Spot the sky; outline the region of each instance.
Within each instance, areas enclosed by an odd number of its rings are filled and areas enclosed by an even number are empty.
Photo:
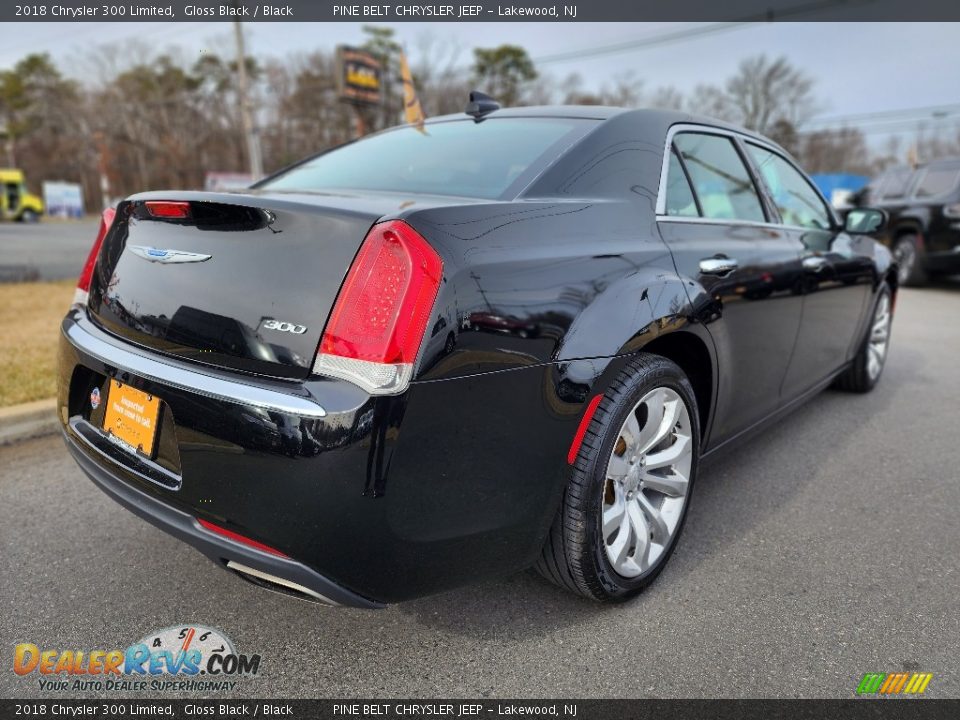
[[[791,23],[760,23],[727,29],[651,47],[538,64],[539,69],[560,79],[575,71],[582,76],[584,89],[596,88],[629,70],[650,90],[671,85],[686,94],[699,83],[722,83],[745,57],[756,54],[783,55],[815,80],[814,93],[819,103],[816,122],[828,125],[843,117],[867,130],[872,144],[880,142],[893,128],[901,132],[915,130],[918,123],[953,133],[960,119],[960,23]],[[232,53],[232,24],[216,23],[35,23],[0,24],[0,68],[8,67],[28,52],[48,52],[59,62],[62,70],[79,75],[87,70],[82,58],[96,44],[120,44],[139,38],[155,49],[170,49],[187,60],[203,51]],[[533,59],[653,38],[707,25],[694,23],[397,23],[392,25],[414,64],[425,36],[432,36],[435,46],[448,48],[465,67],[470,64],[473,47],[510,43],[524,45]],[[362,23],[245,23],[248,52],[261,56],[277,56],[363,42]],[[907,122],[890,125],[891,117],[862,115],[913,109]]]

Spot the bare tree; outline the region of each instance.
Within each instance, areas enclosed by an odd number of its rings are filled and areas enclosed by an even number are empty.
[[[725,87],[728,100],[737,116],[737,121],[746,127],[763,134],[770,134],[777,123],[786,123],[794,128],[798,127],[816,112],[812,91],[813,81],[797,68],[793,67],[784,56],[770,61],[764,54],[743,60],[740,64],[737,74],[728,80]]]
[[[433,116],[461,112],[466,102],[471,86],[468,74],[460,63],[462,46],[450,40],[439,40],[436,36],[429,33],[422,33],[418,39],[417,45],[416,62],[412,64],[412,72],[419,99],[426,116]]]
[[[683,109],[685,103],[683,95],[676,88],[665,86],[657,88],[645,101],[645,104],[653,108],[679,111]]]
[[[836,173],[840,172],[870,175],[874,170],[866,144],[865,136],[860,130],[853,128],[842,128],[838,130],[817,131],[801,136],[797,153],[808,171],[814,173]]]
[[[736,114],[728,96],[718,87],[706,84],[698,84],[686,103],[686,107],[689,112],[706,116],[725,121],[736,122]]]

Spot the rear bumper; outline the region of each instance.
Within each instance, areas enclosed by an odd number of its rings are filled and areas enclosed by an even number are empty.
[[[277,556],[216,535],[204,529],[196,518],[154,498],[130,485],[111,472],[102,458],[109,457],[106,453],[107,448],[97,443],[90,431],[92,427],[85,420],[74,418],[64,430],[64,439],[68,449],[84,473],[111,498],[132,512],[155,526],[194,547],[217,564],[231,569],[244,568],[237,573],[245,577],[259,577],[268,586],[280,590],[285,588],[293,594],[327,604],[373,609],[384,605],[365,598],[344,588],[297,561]]]
[[[254,379],[194,365],[143,350],[117,340],[94,325],[82,311],[72,310],[62,322],[58,412],[67,448],[86,475],[109,496],[145,520],[194,547],[222,567],[226,567],[251,582],[312,601],[361,608],[376,608],[385,605],[326,576],[304,561],[306,534],[288,532],[300,520],[294,516],[303,503],[294,491],[295,483],[263,483],[273,467],[280,472],[292,459],[316,453],[321,444],[314,438],[308,441],[309,429],[329,416],[327,410],[303,383]],[[164,402],[157,425],[157,450],[154,458],[132,453],[108,439],[88,399],[92,387],[99,388],[105,403],[111,377],[157,396]],[[338,421],[370,400],[361,392],[340,385],[326,394]],[[208,530],[199,523],[204,520],[278,550],[276,555]],[[258,484],[256,495],[249,487]]]
[[[94,324],[83,311],[74,309],[64,318],[60,343],[58,413],[70,451],[91,480],[129,509],[257,583],[267,574],[344,606],[369,607],[409,599],[524,568],[536,559],[562,496],[567,477],[566,452],[582,411],[582,394],[570,395],[571,378],[553,364],[440,381],[416,382],[401,396],[372,397],[348,382],[321,378],[279,380],[227,371],[171,358],[117,339]],[[103,409],[108,403],[111,378],[161,399],[156,452],[150,459],[117,447],[102,432]],[[224,538],[199,525],[202,520],[277,550],[285,559]],[[93,388],[99,389],[99,418],[90,401]],[[589,362],[601,371],[606,362]]]

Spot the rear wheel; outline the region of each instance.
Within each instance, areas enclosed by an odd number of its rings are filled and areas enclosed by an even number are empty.
[[[881,290],[875,303],[873,313],[866,335],[853,363],[835,382],[836,387],[845,391],[864,393],[873,389],[879,381],[884,367],[889,345],[892,319],[892,297],[888,286],[884,285]]]
[[[900,286],[917,286],[924,285],[928,279],[922,265],[922,260],[918,248],[918,238],[914,235],[903,235],[897,239],[892,248],[892,253],[898,265],[898,280]]]
[[[696,400],[688,379],[676,364],[659,356],[640,354],[615,380],[605,394],[584,437],[561,506],[536,567],[539,572],[558,585],[597,601],[623,601],[637,594],[660,573],[671,554],[682,528],[697,471],[700,441]]]
[[[36,212],[32,210],[26,209],[21,213],[20,218],[21,221],[27,223],[33,223],[39,221],[39,216]]]

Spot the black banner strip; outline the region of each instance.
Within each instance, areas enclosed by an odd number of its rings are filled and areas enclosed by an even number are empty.
[[[0,5],[0,21],[59,22],[168,22],[172,21],[325,22],[395,23],[404,22],[571,22],[694,21],[698,22],[791,21],[832,21],[855,22],[886,21],[960,21],[960,3],[955,0],[759,0],[562,0],[496,0],[418,0],[380,3],[325,0],[282,0],[267,2],[260,0],[167,0],[124,2],[120,0],[36,0],[32,2],[5,2]]]
[[[68,717],[77,720],[113,720],[123,718],[247,718],[319,720],[495,720],[526,718],[564,718],[568,720],[871,720],[878,718],[895,718],[902,720],[952,720],[960,716],[960,700],[887,698],[883,699],[820,700],[421,700],[197,700],[160,700],[93,699],[87,700],[0,700],[0,718]]]

